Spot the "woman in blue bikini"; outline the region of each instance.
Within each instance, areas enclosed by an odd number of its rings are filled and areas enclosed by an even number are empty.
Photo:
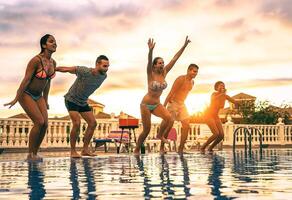
[[[151,128],[151,114],[161,118],[166,121],[167,127],[172,127],[174,121],[173,120],[170,114],[164,106],[160,102],[160,97],[163,91],[167,86],[165,79],[167,74],[172,68],[187,46],[191,41],[186,37],[184,44],[181,48],[175,55],[171,61],[164,67],[164,60],[160,57],[156,57],[152,62],[152,57],[154,46],[155,48],[155,43],[153,39],[149,39],[148,42],[149,51],[148,56],[147,74],[148,86],[148,91],[142,100],[140,106],[143,129],[142,133],[139,136],[136,147],[134,153],[139,154],[142,145],[149,133]],[[162,136],[161,134],[160,138],[163,142],[167,142],[167,139]]]
[[[32,58],[28,64],[26,69],[25,76],[22,81],[20,85],[15,98],[10,102],[4,105],[10,108],[18,102],[19,102],[22,107],[34,124],[29,134],[28,154],[27,159],[30,160],[39,160],[42,158],[37,155],[38,151],[46,132],[48,125],[48,116],[47,109],[49,109],[48,101],[48,97],[50,86],[51,79],[55,76],[55,72],[56,62],[50,57],[56,50],[57,46],[55,38],[51,35],[47,34],[40,39],[41,52],[37,55]]]

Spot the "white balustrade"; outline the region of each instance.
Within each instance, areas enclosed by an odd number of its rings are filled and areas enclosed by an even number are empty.
[[[284,125],[281,121],[276,125],[262,125],[240,124],[234,124],[229,120],[223,127],[225,133],[224,142],[223,144],[227,146],[232,146],[233,142],[233,133],[236,128],[241,127],[251,128],[252,138],[252,145],[259,145],[260,138],[258,132],[252,128],[258,128],[262,134],[263,140],[263,144],[274,145],[285,145],[292,144],[292,125]],[[24,119],[0,118],[0,148],[27,148],[28,144],[29,133],[33,126],[32,120]],[[49,120],[47,133],[42,144],[42,148],[70,147],[70,131],[72,128],[72,123],[68,120]],[[108,134],[111,130],[118,130],[118,119],[105,119],[101,120],[97,120],[97,126],[93,137],[98,138],[107,138]],[[190,129],[187,141],[187,146],[192,147],[198,140],[202,139],[202,127],[207,125],[197,124],[190,124]],[[146,140],[151,140],[156,139],[160,124],[161,123],[152,123],[150,132]],[[81,148],[83,145],[83,140],[87,125],[82,119],[80,128],[79,141],[76,146]],[[244,145],[244,131],[240,130],[237,135],[236,140],[236,145]],[[179,143],[181,132],[181,124],[176,122],[173,127],[177,129],[178,143]],[[142,130],[142,125],[140,121],[139,126],[135,131],[136,137],[137,139]]]
[[[286,144],[292,144],[292,125],[285,125],[284,127],[283,125],[283,129],[284,135],[283,133],[284,137],[284,141],[282,141]]]

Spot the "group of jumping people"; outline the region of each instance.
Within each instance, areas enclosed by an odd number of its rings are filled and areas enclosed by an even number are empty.
[[[37,154],[48,127],[48,108],[49,110],[48,98],[51,81],[55,76],[56,72],[76,74],[76,79],[68,91],[64,96],[64,102],[73,125],[70,134],[71,158],[78,158],[84,156],[96,156],[89,148],[90,143],[97,123],[91,108],[87,102],[90,95],[98,89],[107,77],[107,73],[109,66],[109,59],[104,55],[98,56],[95,63],[95,67],[91,68],[83,66],[74,66],[70,67],[60,66],[57,67],[56,61],[52,58],[52,54],[56,51],[57,45],[55,38],[51,34],[46,34],[40,40],[41,52],[30,60],[26,68],[25,75],[20,84],[15,97],[11,102],[4,104],[10,108],[18,102],[33,122],[33,127],[30,131],[29,136],[27,160],[39,160],[43,159]],[[167,86],[165,79],[167,74],[173,67],[191,41],[186,37],[184,43],[168,64],[164,65],[164,60],[160,57],[153,58],[153,52],[155,45],[154,39],[149,38],[148,43],[149,52],[148,53],[147,76],[148,91],[142,100],[140,105],[142,125],[143,129],[139,136],[134,154],[140,154],[141,147],[150,131],[151,125],[151,114],[163,119],[162,120],[157,137],[161,140],[160,153],[165,153],[164,144],[168,143],[167,136],[172,127],[175,120],[180,121],[182,125],[181,138],[178,153],[183,153],[188,134],[190,128],[189,124],[197,121],[196,117],[190,116],[184,102],[193,87],[194,83],[193,79],[197,76],[199,68],[196,64],[190,64],[185,75],[178,76],[174,82],[170,91],[163,104],[160,101],[160,97],[163,91]],[[214,91],[211,96],[211,103],[201,118],[209,127],[213,135],[201,146],[200,151],[204,152],[208,145],[209,146],[207,150],[212,152],[214,147],[223,140],[224,136],[222,125],[218,114],[220,109],[223,108],[226,100],[236,104],[236,101],[226,94],[225,84],[221,81],[217,81],[214,86]],[[83,148],[80,154],[76,151],[76,144],[81,122],[81,117],[86,121],[87,127],[85,131]]]

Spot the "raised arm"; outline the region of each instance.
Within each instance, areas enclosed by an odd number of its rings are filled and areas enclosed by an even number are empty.
[[[20,96],[24,91],[30,82],[31,79],[38,66],[39,62],[40,62],[38,58],[36,57],[35,57],[31,59],[27,66],[26,70],[25,75],[17,91],[16,97],[10,102],[3,105],[5,106],[9,106],[9,108],[10,108],[16,104]]]
[[[155,44],[154,39],[150,38],[149,37],[148,44],[149,49],[148,56],[147,72],[148,82],[150,77],[151,77],[153,64],[152,62],[153,58],[153,50],[155,46]]]
[[[212,94],[212,98],[215,99],[219,99],[217,98],[223,97],[230,102],[231,102],[236,105],[238,105],[238,103],[232,98],[226,94],[226,90],[222,91],[224,92],[215,92]]]
[[[184,44],[181,48],[175,55],[172,59],[165,67],[165,75],[170,71],[176,62],[182,54],[184,50],[191,41],[189,39],[187,35],[184,43]]]
[[[65,73],[68,72],[74,74],[76,74],[76,71],[77,67],[75,66],[71,67],[67,67],[61,66],[60,67],[56,67],[55,71],[56,69],[56,71]]]
[[[213,96],[211,97],[216,99],[221,97],[225,97],[226,95],[226,93],[222,92],[215,92],[211,95]]]
[[[231,102],[236,105],[237,105],[239,104],[235,101],[237,100],[235,100],[229,96],[227,95],[226,94],[226,99],[230,102]]]
[[[169,102],[171,102],[171,101],[173,97],[177,92],[180,88],[180,87],[183,83],[183,81],[182,77],[178,77],[173,84],[171,90],[165,100],[163,105],[166,107]]]

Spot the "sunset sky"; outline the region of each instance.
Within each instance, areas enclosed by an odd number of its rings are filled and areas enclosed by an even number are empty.
[[[108,73],[108,77],[104,83],[90,98],[106,105],[104,112],[117,114],[122,111],[140,118],[139,104],[147,89],[146,78],[146,69],[148,48],[147,41],[149,37],[154,38],[156,45],[154,51],[154,56],[161,56],[167,64],[183,44],[186,35],[190,37],[191,42],[166,79],[169,85],[162,95],[161,100],[163,102],[176,77],[185,73],[189,63],[195,63],[200,66],[199,73],[195,80],[195,85],[186,102],[190,113],[201,111],[208,105],[210,95],[213,90],[213,85],[217,80],[225,81],[229,96],[242,92],[255,96],[260,100],[270,100],[274,105],[291,104],[292,100],[292,58],[291,54],[292,46],[292,5],[291,0],[181,0],[107,0],[103,1],[91,0],[49,0],[45,1],[37,0],[0,0],[0,64],[1,68],[0,79],[0,117],[6,117],[23,112],[18,103],[11,109],[3,107],[4,103],[11,101],[15,96],[29,60],[40,51],[39,40],[44,34],[49,33],[55,36],[58,46],[53,56],[59,66],[83,66],[94,67],[96,57],[101,54],[107,55],[110,60],[110,67]],[[67,115],[63,97],[75,79],[75,75],[69,74],[58,74],[52,81],[49,99],[50,108],[49,112],[50,116]]]

